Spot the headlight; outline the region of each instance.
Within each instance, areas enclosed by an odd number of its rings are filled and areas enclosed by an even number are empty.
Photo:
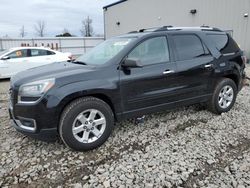
[[[53,78],[51,79],[41,80],[33,82],[28,83],[20,86],[18,94],[18,102],[30,103],[34,103],[35,102],[43,96],[47,91],[53,87],[55,83],[55,79]]]

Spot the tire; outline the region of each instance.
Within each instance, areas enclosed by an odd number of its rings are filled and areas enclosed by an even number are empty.
[[[237,92],[237,87],[234,81],[228,78],[224,78],[220,80],[219,80],[214,90],[213,94],[208,103],[208,109],[212,112],[216,114],[219,114],[230,111],[230,110],[233,106],[235,102],[238,91]]]
[[[100,146],[107,140],[111,133],[113,129],[114,125],[114,116],[112,111],[109,105],[103,101],[97,98],[91,97],[85,97],[77,99],[69,104],[64,110],[61,116],[59,127],[59,134],[63,142],[69,147],[74,150],[79,151],[86,151],[94,149]]]

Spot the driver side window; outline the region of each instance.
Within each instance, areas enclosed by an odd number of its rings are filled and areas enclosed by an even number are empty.
[[[11,53],[7,55],[10,59],[19,58],[27,57],[27,50],[17,50],[13,52],[11,52]]]
[[[143,65],[148,65],[160,63],[169,61],[169,51],[166,37],[156,37],[147,40],[138,45],[128,56],[129,59],[136,59],[140,60]]]

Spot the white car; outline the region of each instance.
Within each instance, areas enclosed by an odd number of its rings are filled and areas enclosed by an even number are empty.
[[[20,47],[16,48],[11,48],[11,49],[0,52],[0,79],[9,78],[19,72],[32,68],[52,63],[70,60],[72,57],[71,53],[64,53],[49,49],[50,48],[40,47]]]

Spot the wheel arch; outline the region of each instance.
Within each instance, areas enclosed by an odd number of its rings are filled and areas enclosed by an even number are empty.
[[[230,61],[229,64],[228,70],[226,71],[225,72],[223,76],[223,77],[228,78],[234,81],[238,89],[239,89],[240,81],[240,66],[237,62],[233,61]]]
[[[114,105],[111,99],[107,94],[101,93],[81,94],[83,93],[74,93],[70,95],[65,97],[62,101],[60,105],[60,111],[58,112],[60,117],[66,107],[71,103],[76,100],[80,98],[89,97],[94,97],[99,99],[103,101],[108,104],[113,112],[115,119],[117,119],[116,112]]]
[[[234,81],[238,89],[239,87],[239,78],[237,74],[232,74],[234,73],[226,75],[223,77],[228,78]]]

